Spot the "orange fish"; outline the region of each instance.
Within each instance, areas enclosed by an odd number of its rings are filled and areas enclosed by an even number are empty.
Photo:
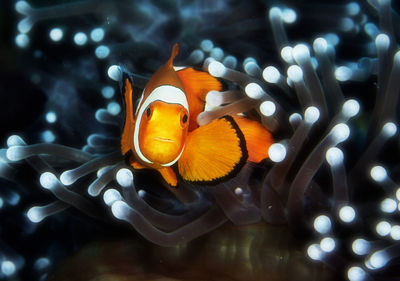
[[[129,162],[134,169],[142,169],[147,168],[156,169],[170,186],[177,186],[177,177],[173,165],[177,162],[177,170],[183,179],[190,182],[208,184],[212,184],[235,175],[247,161],[259,162],[268,157],[267,152],[273,141],[269,132],[258,122],[242,117],[225,116],[199,128],[196,118],[204,109],[206,94],[212,90],[221,90],[222,86],[219,81],[207,73],[190,68],[174,68],[173,60],[178,53],[178,43],[173,48],[169,59],[151,78],[144,89],[135,112],[132,94],[132,81],[128,76],[124,76],[123,85],[124,100],[126,109],[125,122],[121,140],[121,151],[123,155],[130,155]]]

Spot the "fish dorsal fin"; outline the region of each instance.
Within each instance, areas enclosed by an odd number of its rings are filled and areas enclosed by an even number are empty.
[[[174,58],[178,55],[179,51],[179,44],[177,43],[175,43],[171,51],[171,53],[170,57],[168,61],[169,66],[172,67],[173,67],[173,62]]]
[[[189,127],[189,131],[195,130],[198,126],[197,121],[197,117],[204,109],[205,99],[208,92],[213,90],[220,91],[222,88],[222,84],[215,78],[206,72],[193,69],[194,68],[185,68],[176,72],[182,83],[185,89],[186,94],[188,101],[190,113]]]
[[[213,184],[233,176],[240,170],[247,160],[247,151],[244,137],[239,128],[231,116],[225,116],[204,126],[197,128],[188,135],[184,151],[178,162],[179,173],[184,180],[200,184]]]
[[[248,152],[248,161],[258,163],[267,158],[268,158],[268,149],[274,142],[273,138],[269,131],[259,122],[244,117],[236,116],[235,115],[234,119],[243,134],[246,141],[246,145]]]
[[[123,131],[121,139],[121,151],[124,156],[131,149],[131,145],[133,138],[133,133],[135,121],[134,118],[133,105],[132,94],[133,96],[132,86],[132,82],[128,75],[124,75],[123,80],[123,97],[125,105],[125,119]]]
[[[146,99],[154,89],[160,86],[165,85],[169,85],[177,88],[184,91],[184,87],[181,81],[174,70],[173,63],[174,58],[178,55],[179,47],[177,43],[173,46],[170,57],[165,64],[160,67],[152,76],[146,86],[144,93],[144,99]]]

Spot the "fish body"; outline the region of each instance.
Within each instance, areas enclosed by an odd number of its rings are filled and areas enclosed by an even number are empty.
[[[129,162],[134,169],[140,169],[149,168],[156,169],[171,186],[177,186],[177,176],[172,166],[177,163],[179,174],[185,181],[207,184],[211,184],[232,176],[239,171],[246,161],[259,162],[267,157],[267,150],[272,141],[271,135],[259,122],[242,117],[225,116],[199,128],[196,120],[197,116],[204,110],[205,96],[211,90],[221,90],[222,86],[219,81],[207,73],[190,68],[183,68],[176,70],[173,65],[173,59],[178,53],[178,45],[174,44],[169,60],[151,77],[144,90],[134,113],[132,92],[132,81],[128,76],[124,77],[123,88],[125,107],[125,122],[121,140],[121,151],[123,155],[130,155]]]

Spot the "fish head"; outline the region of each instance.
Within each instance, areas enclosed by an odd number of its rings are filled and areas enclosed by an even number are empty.
[[[180,104],[167,103],[166,101],[155,100],[146,107],[143,111],[140,122],[138,135],[139,147],[142,154],[151,162],[165,166],[172,165],[179,157],[183,151],[188,131],[189,113],[187,109]]]

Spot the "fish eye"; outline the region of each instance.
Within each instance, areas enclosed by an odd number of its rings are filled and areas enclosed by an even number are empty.
[[[182,118],[182,122],[185,123],[186,123],[188,118],[187,114],[185,114]]]
[[[146,114],[148,118],[149,118],[151,114],[151,110],[149,106],[146,111]]]

